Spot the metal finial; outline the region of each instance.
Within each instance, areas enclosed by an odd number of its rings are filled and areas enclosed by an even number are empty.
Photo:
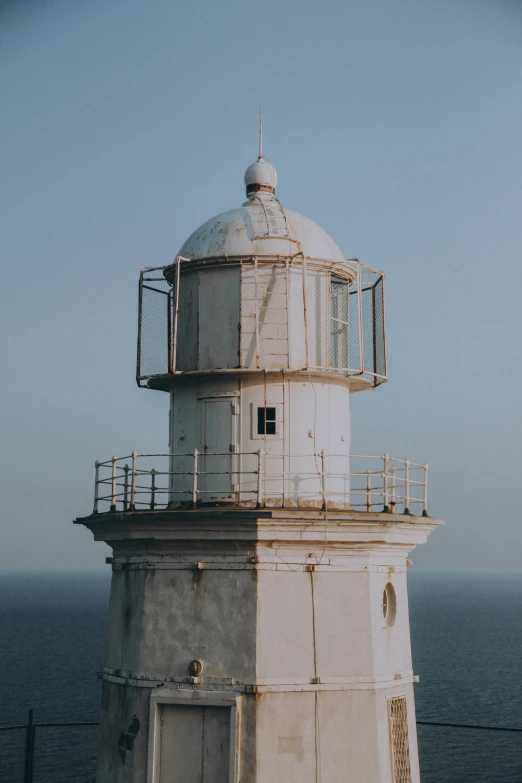
[[[263,154],[262,149],[263,136],[262,117],[262,101],[260,101],[260,116],[259,137],[259,158],[262,158]]]

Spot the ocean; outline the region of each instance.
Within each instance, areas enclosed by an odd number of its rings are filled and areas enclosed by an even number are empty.
[[[414,671],[421,676],[416,689],[417,719],[422,720],[500,726],[522,727],[522,576],[417,573],[412,569],[409,584]],[[26,722],[28,708],[33,708],[36,721],[98,720],[100,685],[95,674],[103,665],[110,571],[97,573],[0,573],[0,726]],[[522,734],[424,726],[418,726],[422,783],[522,783]],[[97,727],[37,729],[35,783],[90,783],[94,780],[97,748]],[[0,732],[0,783],[22,783],[24,731]]]

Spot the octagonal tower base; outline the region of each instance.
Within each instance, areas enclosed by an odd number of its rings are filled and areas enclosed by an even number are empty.
[[[77,520],[114,549],[106,664],[102,674],[101,735],[97,783],[418,783],[419,777],[407,593],[407,556],[440,522],[431,518],[345,511],[251,510],[217,508],[204,510],[108,513]]]

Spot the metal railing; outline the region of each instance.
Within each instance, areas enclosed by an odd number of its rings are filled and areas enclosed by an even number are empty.
[[[239,267],[240,290],[237,295],[241,302],[238,330],[232,330],[238,336],[239,366],[225,362],[212,368],[198,366],[193,357],[198,353],[195,345],[184,343],[185,325],[194,309],[204,314],[205,301],[196,296],[192,302],[193,276],[200,274],[197,260],[178,256],[173,264],[163,267],[144,267],[140,274],[136,379],[139,386],[147,386],[149,380],[190,372],[250,371],[254,369],[292,369],[335,374],[362,382],[363,387],[379,385],[387,380],[384,274],[354,259],[337,262],[326,262],[305,257],[301,252],[286,258],[257,256],[220,259],[227,268]],[[275,358],[270,347],[275,322],[280,326],[277,339],[286,346]],[[288,314],[290,310],[299,317],[293,326]],[[274,323],[268,315],[276,313],[279,317]],[[212,340],[205,348],[212,353]],[[211,267],[205,265],[205,275]]]
[[[101,511],[119,511],[152,510],[181,507],[197,507],[203,504],[241,505],[254,507],[348,508],[361,511],[428,515],[427,475],[428,465],[382,455],[339,455],[322,452],[304,455],[266,453],[261,449],[255,452],[209,452],[196,450],[182,454],[133,454],[95,463],[94,513]]]
[[[13,731],[25,731],[23,776],[23,783],[33,783],[35,767],[37,729],[52,728],[62,728],[77,727],[81,728],[90,727],[97,727],[100,725],[99,721],[67,721],[35,722],[33,709],[28,710],[28,718],[26,724],[20,724],[4,726],[0,726],[0,732]],[[87,781],[79,776],[77,783],[87,783]],[[0,766],[0,779],[3,780],[2,768]]]
[[[28,714],[28,720],[26,724],[0,726],[0,732],[16,730],[25,731],[24,766],[23,783],[34,783],[36,729],[49,727],[58,728],[77,727],[81,728],[90,727],[96,727],[100,725],[99,721],[39,722],[35,723],[32,708]],[[513,733],[522,733],[522,727],[493,726],[464,723],[457,723],[423,720],[416,720],[417,726],[428,726],[445,728]],[[0,768],[0,779],[3,779],[1,766]],[[78,778],[78,783],[83,783],[82,779]]]

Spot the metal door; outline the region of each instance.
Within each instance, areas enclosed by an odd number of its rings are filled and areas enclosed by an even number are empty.
[[[165,704],[161,708],[161,730],[159,772],[159,783],[230,783],[230,739],[231,711],[229,707],[169,705]]]
[[[232,455],[236,451],[233,418],[236,402],[235,398],[229,397],[202,399],[200,410],[201,454],[200,463],[199,498],[201,502],[232,502],[233,495]]]

